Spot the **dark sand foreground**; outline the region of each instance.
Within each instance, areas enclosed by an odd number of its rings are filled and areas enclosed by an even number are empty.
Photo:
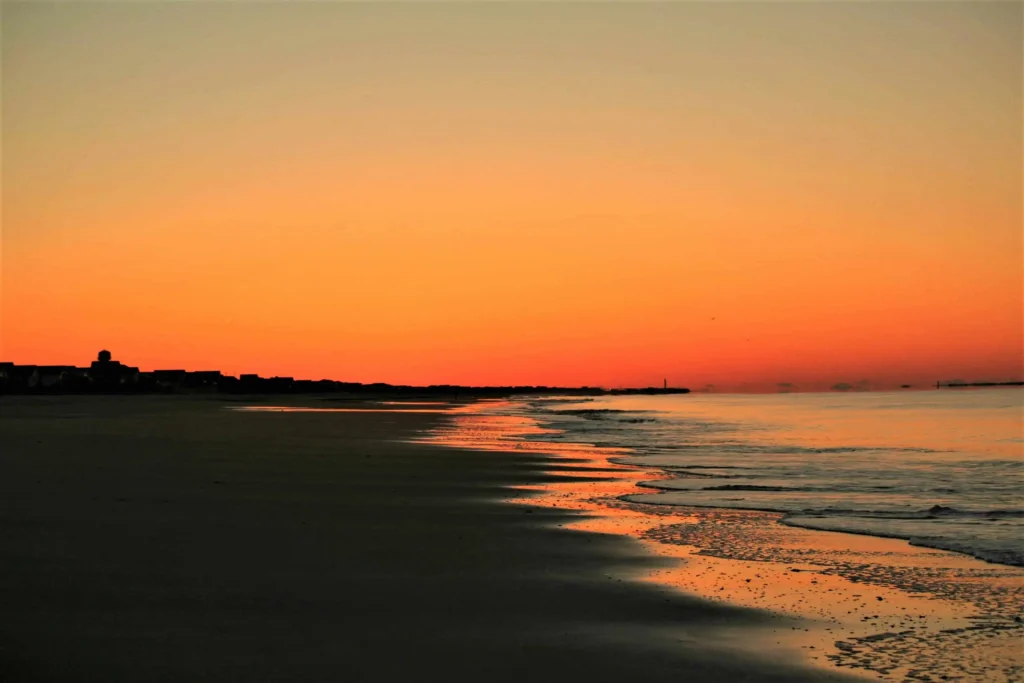
[[[226,400],[174,397],[3,398],[0,410],[0,681],[140,681],[583,680],[777,681],[834,680],[839,676],[804,668],[770,648],[748,648],[771,618],[765,613],[703,602],[652,584],[622,579],[659,563],[623,537],[559,529],[574,513],[502,503],[509,485],[551,481],[552,462],[543,455],[465,451],[403,443],[444,416],[418,412],[252,413],[229,411]]]

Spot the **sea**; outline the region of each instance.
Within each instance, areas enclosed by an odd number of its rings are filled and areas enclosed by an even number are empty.
[[[493,410],[535,423],[541,428],[520,438],[548,443],[592,445],[615,450],[614,461],[661,472],[661,476],[644,483],[629,500],[648,504],[761,510],[783,513],[783,524],[808,528],[904,539],[912,544],[962,553],[993,563],[1024,566],[1024,389],[953,389],[883,393],[854,392],[747,395],[704,394],[539,399],[497,404]]]

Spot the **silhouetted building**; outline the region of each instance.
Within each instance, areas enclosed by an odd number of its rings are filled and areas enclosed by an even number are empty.
[[[31,391],[37,388],[39,383],[39,374],[37,366],[33,365],[16,365],[13,363],[4,363],[4,379],[3,386],[5,391],[14,392],[22,392]]]
[[[122,389],[138,383],[140,375],[138,368],[124,365],[111,359],[111,353],[106,350],[101,350],[98,355],[97,360],[92,362],[88,371],[88,377],[98,388],[115,389]]]
[[[147,374],[149,379],[158,389],[166,391],[175,391],[184,388],[187,371],[182,369],[166,369],[162,370],[155,370]]]
[[[187,373],[184,382],[186,387],[192,389],[216,389],[225,376],[219,371],[195,371]]]
[[[290,377],[280,377],[276,376],[267,380],[267,390],[276,393],[283,393],[288,392],[294,389],[294,378]]]
[[[257,374],[243,374],[239,376],[239,381],[237,385],[237,390],[243,393],[255,393],[260,391],[264,380]]]
[[[57,388],[68,389],[84,388],[89,382],[89,378],[86,369],[72,366],[38,366],[39,380],[39,386],[44,389],[53,389]]]

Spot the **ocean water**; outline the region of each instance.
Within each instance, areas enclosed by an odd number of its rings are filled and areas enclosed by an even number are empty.
[[[906,539],[917,545],[956,551],[997,563],[1024,566],[1024,391],[1017,388],[874,393],[747,395],[696,394],[673,396],[602,397],[590,400],[537,400],[514,405],[514,410],[540,423],[544,430],[532,438],[546,442],[577,443],[624,449],[617,461],[663,472],[665,477],[648,482],[631,499],[642,503],[765,510],[785,513],[784,523],[796,526]]]

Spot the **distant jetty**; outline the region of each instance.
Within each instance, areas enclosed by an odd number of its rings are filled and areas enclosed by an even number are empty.
[[[1024,381],[1008,381],[1004,382],[949,382],[945,383],[939,382],[936,383],[936,388],[951,388],[974,387],[988,387],[1011,386],[1024,386]]]
[[[89,367],[30,365],[19,365],[9,362],[0,362],[0,394],[172,394],[201,393],[246,394],[306,394],[339,393],[370,396],[407,397],[502,397],[518,395],[560,395],[577,396],[685,394],[691,391],[687,388],[659,387],[608,389],[598,387],[490,386],[431,385],[427,386],[395,385],[384,383],[367,384],[329,380],[306,380],[289,377],[262,377],[256,374],[227,375],[217,371],[188,371],[181,369],[157,370],[146,372],[113,360],[110,352],[103,350]]]

